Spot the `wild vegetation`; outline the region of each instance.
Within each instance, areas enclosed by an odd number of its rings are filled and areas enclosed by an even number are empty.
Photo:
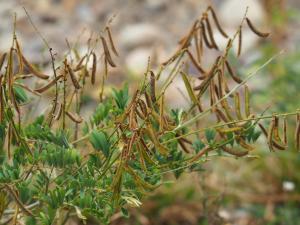
[[[251,112],[250,91],[246,83],[280,54],[274,55],[253,72],[242,76],[232,64],[233,43],[238,42],[236,57],[240,57],[243,41],[243,29],[249,29],[260,38],[267,38],[269,34],[256,27],[246,13],[235,34],[231,38],[222,27],[213,8],[209,6],[206,11],[194,22],[186,35],[180,41],[177,51],[155,71],[150,66],[151,59],[138,88],[131,93],[126,83],[122,89],[112,89],[111,93],[105,91],[105,85],[111,68],[118,66],[114,59],[119,55],[114,43],[110,23],[95,37],[90,37],[86,54],[80,55],[74,44],[66,55],[59,58],[28,16],[29,20],[48,48],[52,70],[51,74],[45,74],[42,69],[31,64],[22,51],[22,44],[17,40],[15,23],[10,50],[2,55],[0,61],[0,155],[0,213],[1,223],[23,221],[27,224],[64,224],[74,215],[84,222],[90,217],[95,217],[104,224],[108,224],[112,215],[120,210],[124,217],[129,217],[127,207],[141,205],[142,198],[165,182],[164,175],[172,172],[177,179],[183,172],[200,170],[203,163],[217,155],[225,155],[229,157],[255,157],[255,141],[263,134],[270,151],[284,151],[288,146],[288,131],[294,134],[293,144],[298,151],[300,147],[300,111],[270,114]],[[172,109],[166,105],[164,96],[175,77],[182,77],[190,103],[189,109]],[[90,85],[99,85],[99,104],[89,119],[84,119],[81,111],[84,99]],[[51,108],[44,114],[34,118],[30,116],[35,108],[31,104],[32,100],[50,94],[52,101]],[[227,40],[225,49],[216,41],[213,26]],[[289,130],[286,117],[292,117],[296,124],[296,130]],[[216,54],[214,61],[206,62],[205,57],[210,51]],[[210,122],[210,126],[200,121],[204,118]]]

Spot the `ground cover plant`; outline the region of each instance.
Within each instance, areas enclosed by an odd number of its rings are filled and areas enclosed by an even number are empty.
[[[18,42],[15,23],[10,50],[2,55],[0,61],[0,102],[0,154],[1,165],[0,174],[0,213],[1,223],[22,221],[27,224],[65,224],[71,216],[76,216],[85,223],[89,217],[95,217],[104,224],[108,224],[112,215],[120,210],[124,217],[129,217],[127,208],[131,206],[140,206],[143,197],[166,182],[164,175],[171,172],[178,178],[183,172],[201,170],[202,164],[216,156],[223,155],[230,157],[255,157],[255,143],[261,134],[265,136],[266,143],[271,151],[282,151],[288,147],[287,132],[293,133],[295,139],[290,144],[299,150],[300,140],[300,116],[299,111],[269,114],[262,112],[251,112],[250,91],[246,83],[281,53],[274,55],[251,73],[243,75],[237,73],[238,66],[232,66],[231,60],[240,56],[243,42],[243,29],[249,29],[262,38],[267,38],[269,33],[260,31],[247,16],[247,11],[235,34],[231,38],[222,27],[213,8],[209,6],[206,11],[194,22],[186,35],[180,40],[178,49],[169,59],[162,63],[158,72],[151,68],[151,58],[138,89],[130,91],[127,83],[120,89],[114,89],[110,92],[105,90],[105,84],[111,68],[117,66],[115,59],[119,55],[114,43],[110,23],[98,34],[90,37],[86,54],[81,55],[77,50],[76,44],[70,46],[69,53],[58,57],[28,16],[30,23],[44,41],[49,53],[52,70],[51,74],[46,74],[28,61],[22,51],[22,43]],[[165,104],[165,94],[176,77],[181,77],[185,85],[190,103],[190,109],[172,109]],[[99,104],[90,119],[84,119],[81,111],[85,95],[88,95],[90,85],[99,85]],[[52,100],[50,109],[44,114],[34,118],[30,116],[34,110],[33,99],[39,98],[50,93]],[[215,41],[213,26],[226,40],[225,48]],[[287,117],[292,117],[296,124],[296,130],[289,130],[287,126]],[[205,57],[209,52],[214,52],[216,57],[208,63]],[[234,42],[238,44],[237,52],[232,51]],[[208,120],[211,124],[203,123],[203,119]]]

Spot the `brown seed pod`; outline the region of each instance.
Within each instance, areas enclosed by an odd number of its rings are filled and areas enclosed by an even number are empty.
[[[208,32],[209,37],[213,47],[214,48],[217,50],[219,49],[214,38],[214,36],[210,23],[209,19],[206,17],[205,16],[205,20],[204,18]]]
[[[150,72],[150,95],[152,103],[155,104],[156,102],[156,86],[155,84],[156,82],[154,73],[151,70]]]
[[[274,140],[272,140],[272,144],[276,149],[281,150],[285,150],[286,148],[287,147],[278,143]],[[258,124],[266,138],[268,138],[268,133],[265,127],[260,123]]]
[[[243,119],[242,116],[240,108],[240,97],[238,92],[236,92],[234,96],[235,106],[235,111],[238,119],[241,120]]]
[[[74,70],[74,72],[76,72],[80,70],[81,68],[82,70],[82,65],[84,60],[86,59],[87,55],[84,55],[80,60],[76,66]]]
[[[205,147],[194,156],[191,160],[191,162],[195,162],[196,161],[200,158],[207,153],[212,150],[210,146],[207,146]]]
[[[269,148],[271,151],[274,151],[273,146],[273,135],[275,124],[275,119],[273,116],[269,127],[268,134],[268,138],[267,136]]]
[[[225,147],[227,146],[222,146],[221,149],[226,152],[230,154],[238,157],[242,157],[247,155],[248,153],[248,151],[242,150],[238,150],[233,148]]]
[[[22,57],[22,52],[21,48],[17,39],[15,39],[16,43],[17,54],[18,56],[19,65],[19,69],[18,73],[21,74],[23,73],[24,67]]]
[[[0,60],[0,70],[1,70],[7,55],[7,53],[5,53],[1,55]]]
[[[218,116],[226,123],[230,122],[229,121],[225,115],[220,109],[216,108],[215,110]]]
[[[207,36],[205,26],[202,20],[201,22],[201,34],[203,37],[204,44],[210,49],[214,47],[213,44],[210,43]]]
[[[83,118],[79,115],[78,114],[67,111],[66,110],[66,114],[73,122],[77,123],[81,123],[83,120]]]
[[[93,51],[92,55],[93,59],[92,71],[91,78],[91,83],[94,84],[95,84],[96,75],[97,65],[97,58],[95,53]]]
[[[298,113],[297,116],[296,128],[295,133],[295,146],[296,150],[300,151],[300,113]]]
[[[238,37],[238,49],[237,56],[240,56],[241,55],[242,47],[242,27],[239,28]]]
[[[67,66],[67,69],[71,79],[73,85],[75,89],[78,89],[76,90],[80,89],[80,86],[78,81],[75,76],[74,72],[70,66],[69,64],[65,65]]]
[[[199,34],[198,32],[194,32],[193,36],[196,50],[197,61],[200,63],[201,62],[201,58],[202,54],[200,46],[198,34]]]
[[[113,52],[116,56],[119,56],[114,44],[114,42],[112,36],[111,31],[109,26],[108,26],[104,29],[106,29],[108,36],[110,45]]]
[[[228,38],[228,36],[224,30],[223,30],[221,26],[214,10],[210,5],[208,8],[208,9],[211,13],[214,21],[220,33],[226,38]]]
[[[279,135],[279,120],[278,116],[275,115],[274,118],[274,128],[273,135],[275,140],[281,142],[281,139]]]
[[[254,33],[260,37],[261,37],[265,38],[269,36],[269,33],[265,33],[257,30],[252,23],[249,18],[246,18],[247,23],[249,27]]]
[[[32,74],[41,79],[48,79],[49,77],[49,76],[42,73],[35,69],[33,65],[30,64],[24,56],[23,54],[22,56],[22,60],[25,65]]]
[[[237,142],[238,142],[240,146],[249,151],[251,151],[255,149],[252,145],[246,143],[246,141],[242,138],[237,138]]]
[[[62,114],[63,109],[63,105],[60,103],[58,108],[57,113],[55,117],[55,120],[59,120]]]
[[[59,79],[60,80],[63,76],[64,75],[60,75],[58,76],[47,84],[43,86],[40,88],[34,90],[35,92],[42,93],[44,92],[57,83]]]
[[[147,116],[148,112],[147,113],[147,108],[146,104],[142,99],[138,99],[138,104],[142,111],[145,117]]]
[[[190,153],[189,149],[188,149],[183,140],[179,138],[178,141],[179,144],[182,149],[185,153]]]
[[[112,67],[116,67],[116,64],[114,63],[110,54],[110,52],[107,45],[106,40],[105,41],[104,37],[101,36],[100,39],[101,37],[102,45],[104,50],[105,58],[110,65]]]
[[[250,102],[249,89],[247,85],[244,85],[244,100],[245,114],[247,118],[250,116]]]
[[[137,120],[136,113],[135,104],[134,104],[130,111],[129,118],[129,126],[130,130],[134,130],[138,127],[137,124]]]
[[[201,66],[196,60],[192,54],[192,53],[188,50],[186,51],[193,64],[200,73],[204,74],[206,73],[205,71]]]
[[[146,90],[144,93],[147,105],[148,108],[152,109],[152,102],[150,97],[148,93],[147,92]]]
[[[226,98],[222,100],[221,103],[222,107],[224,110],[227,117],[230,121],[233,121],[234,119],[232,115],[231,116],[232,112],[231,107],[229,105]]]
[[[287,136],[287,119],[286,115],[283,119],[283,142],[286,146],[288,141]]]
[[[227,70],[229,74],[235,82],[239,84],[243,82],[242,81],[239,77],[234,74],[236,73],[234,73],[232,68],[228,61],[226,59],[225,63]]]

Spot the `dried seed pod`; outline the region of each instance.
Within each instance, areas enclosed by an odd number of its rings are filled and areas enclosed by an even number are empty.
[[[248,151],[243,151],[232,148],[226,147],[227,146],[222,146],[221,149],[226,152],[230,154],[238,157],[242,157],[247,155],[248,153]]]
[[[201,61],[201,58],[202,54],[201,50],[198,36],[198,32],[194,32],[193,36],[195,44],[196,52],[197,60],[200,64]]]
[[[107,45],[106,40],[105,41],[104,37],[101,36],[100,39],[101,37],[102,45],[104,50],[105,58],[110,65],[110,66],[115,67],[116,67],[116,64],[114,63],[110,54],[110,52]]]
[[[80,86],[78,81],[75,76],[74,72],[68,63],[67,65],[66,63],[67,69],[69,74],[73,85],[75,89],[78,89],[76,90],[80,89]]]
[[[195,162],[196,161],[200,158],[207,153],[213,149],[209,146],[205,146],[202,150],[197,153],[191,160],[191,162]]]
[[[275,119],[273,116],[269,127],[268,134],[267,138],[270,151],[274,151],[273,146],[273,135],[275,123]]]
[[[231,108],[228,103],[227,100],[228,99],[223,99],[221,102],[221,104],[224,110],[227,117],[230,121],[233,121],[234,119],[232,115],[231,115],[232,113]]]
[[[29,92],[32,92],[30,93],[34,94],[38,96],[41,96],[41,94],[31,89],[27,86],[23,84],[18,82],[14,82],[14,85],[18,86],[23,88]]]
[[[58,108],[57,113],[55,117],[55,120],[59,120],[62,114],[63,109],[63,105],[60,103]]]
[[[148,112],[147,113],[147,108],[146,104],[142,99],[138,99],[138,104],[140,107],[145,117],[147,116]]]
[[[300,151],[300,113],[298,113],[297,116],[296,128],[295,133],[295,146],[296,150]]]
[[[83,61],[86,59],[87,55],[84,55],[80,60],[76,66],[74,70],[74,72],[75,72],[79,71],[82,67]]]
[[[59,79],[60,80],[63,76],[64,75],[60,75],[58,76],[47,84],[43,86],[40,88],[34,90],[35,92],[42,93],[44,92],[57,83]]]
[[[152,109],[152,102],[150,97],[147,92],[146,90],[144,93],[147,105],[148,108]]]
[[[230,122],[229,121],[225,115],[220,109],[216,108],[215,109],[215,110],[218,116],[226,123]]]
[[[275,140],[277,141],[281,141],[279,134],[279,120],[278,116],[275,115],[274,118],[274,128],[273,135]]]
[[[239,84],[242,83],[242,80],[237,76],[235,74],[233,71],[233,70],[228,61],[226,59],[225,63],[227,70],[229,74],[235,82]]]
[[[214,21],[220,33],[226,38],[228,38],[228,36],[222,28],[220,24],[218,19],[214,10],[210,5],[208,8],[208,9],[211,13]]]
[[[274,140],[272,140],[272,144],[276,149],[281,150],[285,150],[286,148],[287,147],[278,143]],[[266,138],[268,138],[268,133],[265,127],[260,123],[258,124]]]
[[[237,56],[240,56],[241,55],[242,47],[242,27],[240,26],[238,34],[238,47]]]
[[[235,106],[235,111],[238,119],[241,120],[243,119],[242,116],[240,108],[240,97],[238,92],[236,92],[234,96]]]
[[[30,64],[24,56],[23,54],[22,56],[22,60],[23,62],[31,73],[37,77],[41,79],[48,79],[49,77],[49,76],[42,73],[35,69],[33,65]]]
[[[138,127],[137,124],[137,120],[136,113],[135,104],[134,104],[130,111],[129,118],[129,126],[130,130],[134,130]]]
[[[213,47],[214,48],[217,50],[218,50],[218,47],[214,38],[214,36],[209,20],[206,16],[205,19],[204,18],[208,32],[209,37]]]
[[[288,141],[287,134],[287,120],[286,115],[283,119],[283,142],[286,146]]]
[[[1,55],[0,60],[0,70],[1,70],[7,55],[7,53],[5,53]]]
[[[78,114],[67,111],[66,110],[66,114],[73,122],[77,123],[81,123],[83,120],[83,118],[79,115]]]
[[[201,33],[203,37],[204,44],[210,49],[214,47],[213,44],[210,43],[207,36],[205,26],[202,20],[201,22]]]
[[[111,31],[109,26],[108,26],[104,29],[106,29],[108,36],[111,48],[113,52],[116,56],[119,56],[114,44],[114,42],[112,36]]]
[[[91,78],[91,83],[94,84],[95,84],[96,75],[97,65],[97,58],[95,53],[93,51],[92,55],[93,59],[92,71]]]
[[[183,140],[179,138],[178,141],[179,144],[182,149],[185,153],[190,153],[189,149],[188,149]]]
[[[244,85],[244,100],[245,114],[247,118],[250,116],[250,102],[249,89],[247,85]]]
[[[227,133],[239,131],[243,130],[243,127],[237,126],[238,127],[223,128],[217,128],[217,131],[223,133]]]
[[[246,17],[246,20],[249,27],[254,33],[260,37],[261,37],[265,38],[269,36],[269,33],[265,33],[257,30],[252,23],[249,18]]]
[[[160,131],[163,131],[165,126],[164,123],[164,93],[163,93],[160,99],[160,118],[159,122],[160,126]]]
[[[156,82],[154,73],[151,70],[150,72],[150,95],[152,103],[155,104],[156,102],[156,89],[155,91],[156,87],[155,82]]]
[[[252,145],[246,143],[246,141],[242,138],[238,138],[237,140],[240,146],[249,151],[251,151],[255,149]]]
[[[17,52],[19,64],[19,69],[18,73],[21,74],[22,74],[24,69],[23,66],[24,68],[22,57],[22,51],[18,41],[17,38],[15,39]]]
[[[204,74],[206,73],[205,71],[201,66],[196,60],[192,54],[189,50],[185,51],[187,52],[189,57],[191,60],[193,64],[200,73]]]

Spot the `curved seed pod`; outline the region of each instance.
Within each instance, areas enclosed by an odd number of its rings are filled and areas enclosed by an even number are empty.
[[[239,30],[238,37],[238,49],[237,56],[240,56],[241,55],[242,47],[242,28],[241,25]]]
[[[237,138],[239,139],[237,140],[240,146],[249,151],[251,151],[255,149],[252,145],[247,144],[244,139],[241,138]]]
[[[205,147],[194,156],[191,160],[191,162],[195,162],[196,161],[200,158],[207,153],[212,150],[211,147],[207,146]]]
[[[0,70],[1,70],[7,55],[7,53],[5,53],[1,55],[0,60]]]
[[[190,153],[189,149],[188,149],[183,140],[179,138],[178,141],[179,144],[182,149],[185,153]]]
[[[40,88],[34,90],[35,92],[42,93],[47,90],[54,85],[55,85],[56,82],[64,76],[62,75],[60,75],[58,76],[54,79],[44,86],[43,86]]]
[[[16,40],[16,46],[18,58],[19,64],[19,69],[18,73],[21,74],[23,73],[24,67],[22,57],[22,51],[18,41],[16,37],[15,42]]]
[[[202,54],[199,41],[198,32],[194,32],[193,36],[195,44],[196,51],[197,61],[200,62],[201,62],[201,58]]]
[[[249,27],[255,34],[261,37],[265,38],[269,36],[269,33],[265,33],[257,30],[252,23],[249,18],[246,17],[246,20]]]
[[[135,111],[137,115],[137,116],[141,118],[143,120],[147,119],[146,118],[142,112],[141,112],[137,107]]]
[[[296,150],[300,151],[300,113],[298,113],[297,116],[297,120],[295,134],[295,144]]]
[[[235,105],[235,109],[236,113],[238,119],[241,120],[243,119],[242,116],[240,108],[240,97],[238,92],[236,92],[234,96]]]
[[[287,120],[286,115],[283,119],[283,142],[286,146],[288,141],[287,138]]]
[[[192,54],[189,50],[185,51],[187,52],[189,57],[191,60],[193,64],[200,73],[204,74],[206,73],[205,71],[201,66],[196,60]]]
[[[114,44],[114,42],[112,36],[111,31],[109,26],[108,26],[104,29],[106,29],[108,35],[111,48],[113,52],[116,56],[119,56]]]
[[[58,108],[56,116],[55,115],[55,120],[59,120],[62,114],[63,108],[62,104],[60,102],[59,107],[60,108]]]
[[[275,119],[273,116],[269,127],[268,134],[268,138],[267,136],[268,142],[268,144],[271,151],[274,151],[273,146],[273,135],[275,123]]]
[[[138,99],[138,104],[140,107],[145,117],[146,115],[147,117],[148,111],[147,113],[147,108],[146,104],[142,99]]]
[[[210,39],[213,47],[214,48],[217,50],[219,49],[214,38],[213,32],[208,18],[206,16],[204,20],[205,20],[205,21],[209,36]]]
[[[249,89],[247,85],[244,85],[244,100],[245,114],[247,118],[250,116],[250,100],[249,100],[250,98],[249,93]]]
[[[234,119],[232,115],[230,114],[232,113],[231,108],[228,103],[226,98],[222,100],[221,103],[222,106],[228,119],[231,121],[235,120]]]
[[[74,70],[74,72],[75,72],[79,71],[82,67],[82,65],[85,58],[86,60],[87,55],[84,55],[80,60],[76,66]]]
[[[274,118],[274,130],[273,135],[275,140],[277,141],[281,141],[279,134],[279,120],[278,116],[275,115]]]
[[[227,70],[232,78],[235,82],[240,84],[241,82],[242,84],[242,80],[237,76],[235,74],[233,71],[233,70],[228,61],[226,59],[225,63]]]
[[[66,114],[73,122],[77,123],[81,123],[83,120],[83,119],[80,115],[67,111],[66,110]]]
[[[218,19],[214,10],[210,5],[208,8],[208,9],[211,13],[214,21],[220,33],[226,38],[228,38],[228,36],[222,28],[220,24]]]
[[[97,58],[95,53],[94,52],[92,53],[93,59],[92,71],[91,78],[91,83],[94,84],[95,82],[96,77],[97,63]]]
[[[18,86],[23,88],[29,92],[32,92],[30,93],[34,94],[38,96],[41,96],[41,94],[31,89],[27,86],[21,83],[15,82],[14,81],[14,85]]]
[[[104,50],[105,58],[110,65],[110,66],[115,67],[116,67],[116,65],[113,61],[108,48],[106,41],[104,38],[104,37],[101,36],[100,39],[101,37],[102,45]]]
[[[78,81],[75,76],[74,72],[68,63],[67,66],[66,64],[67,68],[69,74],[71,78],[72,83],[75,88],[76,89],[80,89],[80,86]]]
[[[221,149],[226,152],[230,154],[238,157],[242,157],[247,155],[248,153],[248,151],[243,151],[231,148],[225,147],[227,146],[222,146]]]
[[[146,101],[148,108],[152,109],[152,102],[150,97],[147,92],[146,90],[144,93]]]
[[[272,140],[272,144],[276,149],[281,150],[285,150],[286,148],[286,146],[280,144],[274,140]],[[268,138],[268,133],[265,127],[260,123],[258,124],[266,138]]]
[[[130,130],[135,130],[137,127],[137,120],[136,113],[135,104],[134,104],[130,111],[129,118],[129,126]]]
[[[218,116],[226,123],[230,122],[229,121],[225,115],[220,109],[216,108],[215,110]]]
[[[150,94],[152,103],[155,104],[156,102],[156,89],[155,91],[156,87],[155,82],[156,82],[154,73],[151,70],[150,72]]]
[[[49,77],[49,76],[42,73],[35,69],[33,65],[30,64],[24,56],[23,54],[22,56],[22,60],[25,65],[32,74],[41,79],[48,79]]]
[[[205,26],[202,20],[201,22],[201,31],[202,31],[201,33],[203,37],[204,44],[210,49],[214,47],[213,44],[210,43],[207,36]]]

